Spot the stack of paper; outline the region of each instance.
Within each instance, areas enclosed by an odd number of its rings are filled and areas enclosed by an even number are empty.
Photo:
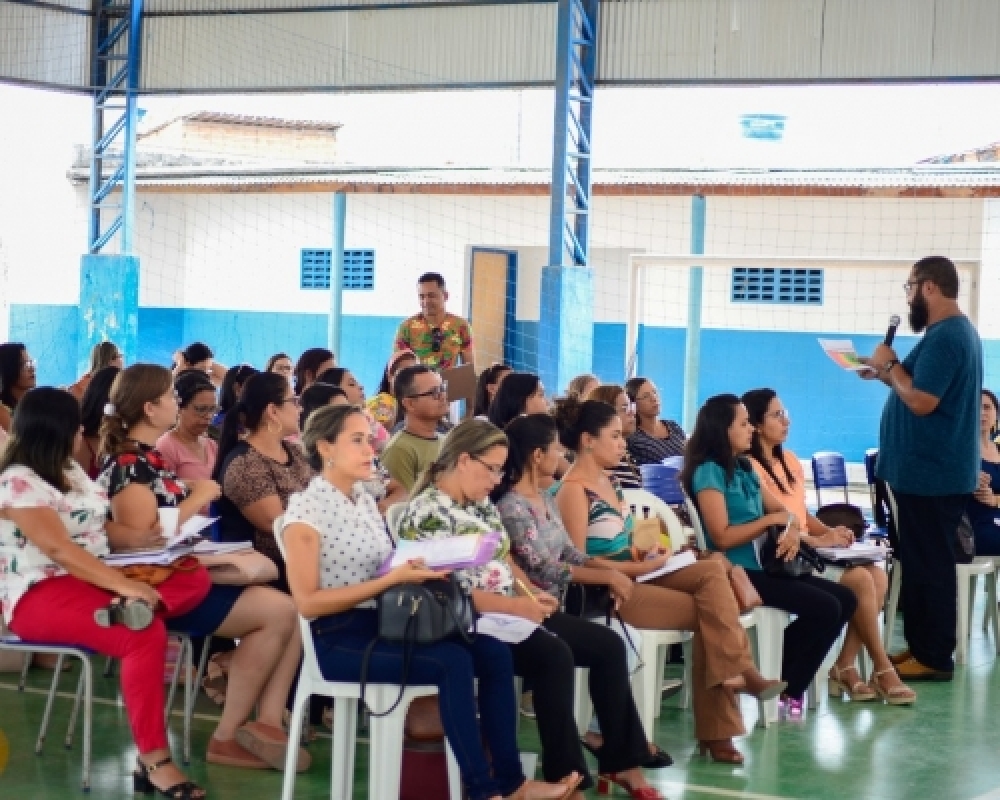
[[[420,541],[400,540],[397,546],[376,573],[381,576],[394,568],[412,560],[422,559],[430,569],[447,570],[469,568],[483,565],[492,560],[501,539],[499,531],[483,534],[472,534]]]
[[[218,552],[232,552],[232,550],[197,549],[201,547],[219,547],[219,543],[205,542],[199,533],[212,524],[216,519],[197,515],[190,519],[174,533],[167,538],[163,547],[123,551],[111,554],[104,558],[105,562],[112,566],[149,565],[169,565],[184,556],[197,552],[204,554]],[[247,549],[244,545],[239,549]]]
[[[636,582],[646,582],[663,575],[669,574],[697,562],[697,558],[694,552],[689,550],[685,550],[672,555],[664,566],[652,572],[647,573],[636,578]]]
[[[886,548],[876,544],[857,542],[848,547],[817,547],[816,549],[820,556],[831,561],[841,561],[855,559],[870,559],[874,561],[883,561],[887,556],[888,552]]]

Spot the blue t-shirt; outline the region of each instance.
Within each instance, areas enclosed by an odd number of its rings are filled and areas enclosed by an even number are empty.
[[[937,496],[972,493],[977,486],[980,460],[979,435],[983,375],[982,346],[977,332],[966,316],[956,315],[932,324],[902,363],[913,379],[914,388],[939,398],[939,404],[931,414],[920,417],[908,409],[894,390],[890,392],[883,410],[880,429],[880,446],[875,473],[897,492],[925,496]]]
[[[1000,509],[982,503],[970,496],[966,508],[969,519],[973,529],[977,555],[1000,555],[1000,526],[997,522],[1000,517]],[[988,473],[991,479],[990,487],[995,494],[1000,494],[1000,463],[981,460],[980,467],[982,471]]]
[[[716,490],[723,493],[730,525],[739,525],[754,521],[763,516],[763,498],[759,478],[753,470],[738,461],[732,479],[727,480],[725,468],[713,461],[708,461],[696,468],[692,476],[692,489],[695,494],[706,489]],[[726,551],[726,555],[733,564],[747,569],[760,570],[760,564],[752,541]],[[720,550],[713,542],[707,528],[705,532],[706,543],[710,550]]]

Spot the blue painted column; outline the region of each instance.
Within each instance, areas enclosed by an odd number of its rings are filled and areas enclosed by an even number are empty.
[[[685,348],[683,413],[682,425],[689,432],[693,429],[699,405],[699,387],[703,290],[703,266],[692,266],[689,275],[688,317]],[[691,250],[692,255],[704,255],[704,249],[706,220],[706,198],[702,195],[694,195],[692,199]]]
[[[85,373],[89,367],[90,353],[94,345],[104,341],[113,341],[123,353],[126,364],[134,363],[138,356],[139,257],[127,255],[84,255],[81,260],[80,289],[80,321],[77,345],[77,358],[79,374]]]
[[[597,58],[598,0],[558,0],[553,156],[551,189],[549,264],[542,269],[538,355],[538,369],[548,393],[560,393],[575,375],[593,370],[593,276],[589,264],[589,244],[591,196],[591,126]]]
[[[345,192],[336,192],[333,197],[333,228],[330,285],[330,309],[328,325],[328,346],[340,364],[343,358],[342,346],[343,284],[344,249],[347,208],[347,198]]]

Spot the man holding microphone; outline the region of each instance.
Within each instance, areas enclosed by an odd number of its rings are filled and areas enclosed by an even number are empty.
[[[982,348],[978,333],[957,304],[959,281],[956,266],[947,258],[933,255],[915,263],[904,286],[909,310],[909,323],[914,333],[926,333],[901,363],[891,346],[894,327],[870,358],[860,359],[871,368],[860,373],[864,379],[879,379],[891,389],[882,413],[876,475],[892,488],[898,507],[899,555],[903,569],[900,600],[908,649],[892,659],[902,680],[951,680],[954,668],[953,655],[956,645],[957,593],[955,549],[957,528],[968,499],[980,482],[978,437],[983,373]]]

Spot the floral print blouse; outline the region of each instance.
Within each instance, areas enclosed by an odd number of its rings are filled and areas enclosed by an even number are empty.
[[[498,594],[511,595],[513,586],[513,575],[507,560],[510,550],[510,543],[501,518],[495,506],[487,500],[459,505],[446,494],[435,487],[429,487],[409,501],[400,519],[398,529],[400,538],[415,540],[442,538],[459,535],[500,532],[500,541],[492,560],[479,567],[457,570],[452,573],[467,594],[476,589]]]
[[[158,450],[144,443],[133,442],[138,450],[123,452],[104,461],[98,483],[106,492],[108,497],[112,498],[133,483],[146,486],[152,491],[156,499],[158,508],[175,508],[188,496],[189,491],[169,468]]]
[[[560,594],[572,580],[572,566],[584,566],[590,557],[576,548],[564,526],[554,499],[546,492],[541,493],[546,510],[542,514],[523,496],[515,491],[510,491],[499,500],[497,507],[510,538],[514,558],[535,585],[554,594]]]
[[[97,557],[110,553],[105,528],[109,507],[107,496],[75,462],[65,470],[71,489],[65,493],[45,481],[29,468],[21,465],[13,465],[0,474],[0,509],[50,508],[55,510],[73,542]],[[44,579],[67,574],[65,570],[50,559],[24,535],[12,521],[0,519],[0,607],[5,621],[9,623],[17,603],[30,588]]]

